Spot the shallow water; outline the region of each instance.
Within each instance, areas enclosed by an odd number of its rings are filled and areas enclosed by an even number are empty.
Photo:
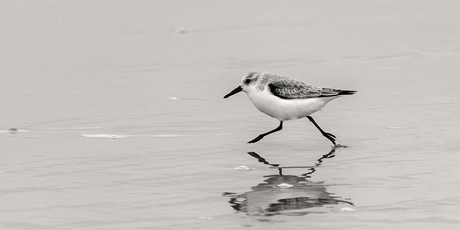
[[[258,229],[303,229],[307,227],[319,229],[458,229],[460,205],[458,167],[460,160],[459,122],[460,102],[457,91],[460,71],[460,4],[454,1],[312,2],[243,1],[239,2],[178,1],[101,2],[85,1],[40,3],[3,1],[0,8],[1,51],[0,86],[0,143],[2,147],[0,166],[0,229],[237,229],[243,227]],[[337,99],[313,116],[323,129],[336,135],[347,148],[331,149],[331,145],[307,119],[286,122],[282,131],[249,146],[246,142],[278,125],[277,121],[257,111],[242,92],[224,100],[223,96],[238,85],[242,75],[253,70],[264,70],[296,78],[318,86],[358,90],[358,94]]]

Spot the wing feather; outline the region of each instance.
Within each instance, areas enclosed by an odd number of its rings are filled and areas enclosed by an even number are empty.
[[[312,85],[303,82],[295,79],[268,73],[264,72],[263,71],[262,75],[269,75],[271,78],[265,78],[261,81],[267,81],[269,87],[272,94],[278,97],[285,99],[302,99],[309,98],[326,97],[330,97],[344,95],[351,95],[357,92],[356,91],[350,90],[344,90],[329,88],[316,87]]]
[[[285,81],[277,81],[269,83],[268,85],[271,91],[274,95],[284,99],[296,99],[309,98],[313,98],[321,96],[321,88],[313,86],[297,80],[290,79]]]
[[[356,91],[335,89],[331,88],[323,88],[317,87],[298,81],[279,81],[277,82],[273,82],[269,84],[270,90],[275,96],[285,99],[302,99],[309,98],[326,97],[330,97],[344,95],[351,95],[357,92]]]

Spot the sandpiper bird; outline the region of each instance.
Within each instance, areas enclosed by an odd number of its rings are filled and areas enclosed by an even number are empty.
[[[357,91],[351,90],[343,90],[337,89],[316,87],[292,78],[282,76],[264,71],[265,72],[251,72],[242,78],[240,86],[239,86],[223,97],[227,98],[237,93],[242,91],[246,92],[249,98],[258,110],[274,118],[278,119],[280,123],[278,127],[268,132],[259,135],[247,143],[254,143],[259,141],[266,136],[282,129],[283,121],[297,119],[307,117],[323,135],[333,143],[335,147],[342,146],[334,139],[336,138],[333,134],[323,131],[310,115],[324,107],[327,103],[340,96],[345,95],[354,95]]]

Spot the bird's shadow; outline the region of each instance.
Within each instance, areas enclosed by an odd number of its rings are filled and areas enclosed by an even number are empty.
[[[353,206],[353,203],[348,199],[344,199],[331,193],[327,192],[327,186],[322,182],[316,182],[309,180],[311,177],[326,160],[335,157],[335,146],[330,152],[320,157],[313,166],[283,166],[269,162],[259,154],[255,152],[249,152],[247,153],[263,164],[271,166],[270,169],[277,169],[279,174],[273,175],[266,175],[263,182],[251,188],[252,190],[241,194],[229,192],[224,192],[223,196],[231,198],[228,201],[234,210],[254,216],[293,215],[298,216],[313,213],[320,213],[329,212],[335,205]],[[300,175],[286,175],[282,172],[289,169],[305,169],[306,172]],[[352,210],[352,208],[348,208],[345,210]]]

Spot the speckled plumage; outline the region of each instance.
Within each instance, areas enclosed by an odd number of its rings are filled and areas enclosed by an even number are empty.
[[[261,79],[258,84],[264,85],[268,85],[272,93],[277,96],[284,99],[299,99],[319,97],[324,97],[337,96],[344,91],[330,88],[326,88],[316,87],[312,85],[308,84],[296,79],[266,72],[263,72],[258,75],[262,78]],[[257,75],[257,72],[251,72],[252,75]]]

